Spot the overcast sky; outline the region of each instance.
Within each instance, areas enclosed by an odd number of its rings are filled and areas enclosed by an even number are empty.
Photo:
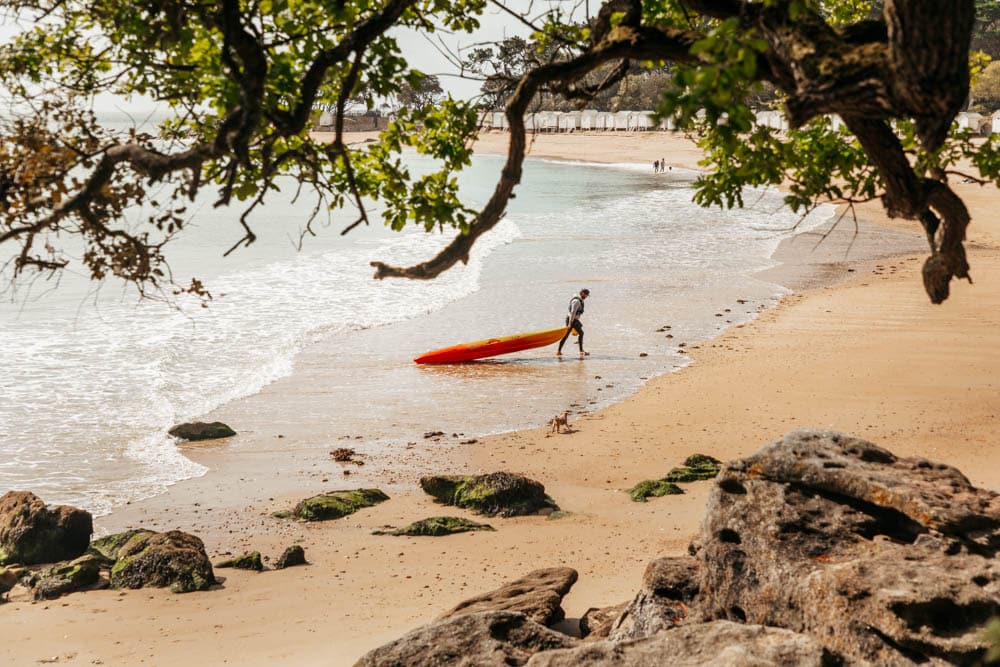
[[[527,37],[531,32],[524,24],[491,3],[480,20],[482,28],[473,34],[451,34],[439,32],[432,36],[411,31],[397,31],[395,35],[404,56],[413,67],[427,74],[437,75],[443,88],[457,98],[469,98],[479,94],[481,82],[460,78],[458,69],[445,53],[451,52],[453,58],[461,58],[469,48],[481,43],[500,40],[516,35]],[[506,0],[505,5],[522,12],[535,19],[551,7],[559,7],[577,20],[582,20],[585,14],[587,0]],[[125,100],[107,95],[100,95],[95,102],[97,110],[125,110],[135,113],[142,113],[155,106],[151,101],[138,99]],[[0,40],[6,41],[24,29],[23,25],[12,24],[8,19],[0,22]],[[596,10],[600,0],[588,0]]]

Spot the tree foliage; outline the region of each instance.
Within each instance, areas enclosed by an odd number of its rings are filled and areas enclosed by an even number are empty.
[[[256,239],[248,217],[289,175],[331,207],[355,206],[358,224],[369,222],[364,199],[381,199],[383,222],[396,229],[412,223],[429,230],[453,227],[462,232],[436,256],[410,268],[374,263],[377,277],[433,278],[467,257],[475,240],[498,222],[521,177],[525,148],[524,114],[540,96],[556,96],[582,106],[644,70],[662,71],[657,111],[696,133],[706,151],[707,174],[699,180],[697,199],[702,204],[737,205],[746,186],[791,183],[788,203],[799,210],[820,198],[854,202],[879,198],[890,215],[914,220],[925,230],[930,249],[923,280],[933,302],[947,299],[950,279],[969,277],[963,242],[970,215],[947,181],[960,159],[971,159],[985,178],[996,180],[1000,167],[995,141],[977,146],[951,126],[969,91],[969,55],[976,9],[974,0],[886,0],[879,8],[864,0],[606,0],[589,25],[575,24],[556,9],[535,20],[533,37],[498,60],[484,50],[469,59],[492,68],[492,101],[504,105],[511,133],[507,160],[492,197],[478,213],[459,201],[455,172],[469,163],[478,120],[472,102],[450,99],[405,108],[377,143],[363,150],[350,147],[343,135],[343,112],[349,100],[391,98],[428,80],[410,66],[393,35],[399,27],[422,32],[474,30],[486,0],[0,0],[0,7],[34,25],[0,50],[0,82],[15,98],[14,113],[0,133],[0,247],[14,247],[13,271],[58,271],[73,259],[68,238],[84,242],[80,258],[94,278],[116,275],[145,290],[173,285],[163,263],[162,246],[185,229],[184,208],[199,191],[212,189],[218,205],[241,205],[245,235],[234,248]],[[108,135],[88,110],[90,96],[104,92],[147,95],[169,105],[176,115],[156,135]],[[749,103],[766,85],[780,97],[793,130],[786,137],[753,125]],[[310,113],[317,105],[336,110],[335,139],[322,144],[308,135]],[[438,171],[412,177],[399,152],[406,146],[437,159]],[[153,213],[138,221],[129,210],[159,193]],[[844,119],[848,131],[836,134],[823,117],[834,113]],[[196,281],[185,289],[203,292]]]

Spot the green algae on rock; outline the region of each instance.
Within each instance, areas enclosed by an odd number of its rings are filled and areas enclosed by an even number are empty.
[[[216,583],[211,564],[204,549],[204,545],[198,537],[179,531],[169,531],[164,533],[149,533],[133,535],[118,551],[118,558],[111,569],[110,578],[112,587],[137,589],[146,586],[162,587],[169,586],[172,591],[180,593],[207,589]]]
[[[32,492],[10,491],[0,496],[0,565],[18,563],[25,565],[60,562],[78,557],[86,551],[93,529],[92,515],[86,511],[67,505],[49,506]]]
[[[718,475],[722,463],[713,457],[701,454],[692,454],[685,459],[684,466],[671,469],[669,473],[661,479],[643,481],[627,491],[634,502],[646,502],[647,497],[657,497],[667,495],[683,494],[683,490],[676,484],[712,479]]]
[[[666,495],[684,494],[683,490],[673,482],[662,480],[644,480],[627,491],[634,502],[646,502],[647,497],[658,497]]]
[[[292,545],[285,550],[275,563],[274,569],[283,569],[294,566],[307,564],[303,547],[299,545]]]
[[[213,566],[216,568],[230,568],[262,571],[264,568],[260,553],[256,551],[244,553],[240,556],[218,562]]]
[[[100,571],[103,559],[100,555],[89,553],[68,562],[58,564],[32,577],[31,585],[34,590],[34,599],[39,600],[55,599],[64,594],[92,586],[100,581]]]
[[[494,531],[493,527],[487,524],[482,524],[460,517],[442,516],[440,517],[432,517],[414,522],[403,528],[390,531],[373,531],[373,534],[380,535],[407,536],[441,536],[458,533],[481,530]]]
[[[292,513],[295,517],[309,521],[318,521],[335,519],[352,514],[360,509],[373,506],[390,499],[385,493],[378,489],[357,489],[330,492],[302,500],[297,504]]]
[[[468,509],[489,516],[511,516],[533,514],[544,508],[558,509],[557,505],[545,493],[543,485],[522,475],[502,471],[476,476],[431,476],[421,478],[420,483],[425,492],[446,504]]]
[[[90,545],[90,551],[96,553],[113,562],[117,560],[119,552],[134,538],[138,536],[151,535],[156,532],[147,529],[139,528],[109,535],[93,541]]]

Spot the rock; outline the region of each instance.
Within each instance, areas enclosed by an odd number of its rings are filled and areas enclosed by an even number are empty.
[[[329,453],[335,462],[351,462],[356,453],[354,449],[350,448],[338,448]]]
[[[533,654],[541,651],[576,646],[577,640],[532,621],[522,614],[502,611],[492,611],[468,614],[440,621],[421,627],[394,641],[368,653],[355,663],[355,667],[415,666],[461,665],[465,667],[513,667],[524,665]]]
[[[495,529],[490,525],[477,523],[464,518],[444,516],[442,517],[433,517],[417,521],[401,529],[390,531],[373,531],[373,534],[401,536],[440,536],[477,530],[494,531]]]
[[[496,472],[477,476],[433,476],[421,478],[420,483],[424,491],[443,503],[468,509],[490,516],[509,516],[533,514],[544,508],[559,509],[545,493],[543,485],[522,475],[506,472]]]
[[[696,613],[704,617],[797,629],[821,641],[832,651],[877,664],[972,664],[980,661],[988,647],[978,629],[1000,610],[1000,495],[976,488],[955,468],[917,458],[900,458],[866,441],[827,431],[797,431],[773,443],[748,458],[725,465],[714,484],[696,551],[700,574]]]
[[[93,530],[93,521],[90,513],[70,506],[46,506],[43,501],[30,492],[9,491],[0,498],[0,565],[10,563],[33,564],[52,563],[76,558],[86,552]]]
[[[683,467],[675,467],[663,478],[655,480],[645,480],[627,491],[634,502],[646,502],[647,497],[656,497],[685,493],[676,483],[686,483],[714,478],[720,470],[720,461],[709,456],[700,454],[693,454],[686,459]]]
[[[260,553],[256,551],[244,553],[240,556],[218,562],[213,566],[216,568],[230,568],[262,571],[264,568]]]
[[[178,531],[171,531],[163,533],[140,533],[133,536],[117,550],[118,558],[111,570],[111,585],[116,588],[141,588],[147,586],[163,587],[168,586],[175,592],[187,592],[207,589],[215,583],[214,573],[201,540],[195,536]]]
[[[329,492],[300,501],[293,510],[293,516],[309,521],[318,521],[336,519],[351,514],[363,508],[373,506],[390,498],[379,489],[356,489]]]
[[[103,559],[98,555],[88,553],[67,563],[62,563],[48,569],[33,579],[32,584],[35,600],[54,599],[68,593],[90,587],[99,582]]]
[[[649,562],[644,573],[642,587],[634,599],[610,625],[606,634],[613,641],[633,640],[651,636],[662,630],[675,627],[685,621],[689,612],[689,608],[698,592],[698,564],[693,557],[666,557]]]
[[[118,558],[119,552],[129,541],[137,536],[148,535],[154,535],[155,531],[140,528],[113,534],[94,540],[90,545],[90,551],[99,555],[106,559],[109,563],[109,568]]]
[[[589,641],[607,638],[613,624],[629,606],[631,602],[624,602],[614,606],[599,608],[591,607],[581,616],[579,623],[580,635]]]
[[[0,567],[0,600],[2,600],[3,596],[13,588],[18,582],[20,577],[16,571],[4,567]]]
[[[828,650],[814,638],[785,629],[740,624],[727,621],[717,621],[674,628],[641,640],[626,642],[588,642],[574,648],[553,650],[535,654],[527,663],[528,667],[660,667],[667,665],[674,667],[710,666],[715,667],[827,667],[833,665],[860,665]]]
[[[644,480],[627,491],[634,502],[646,502],[647,497],[660,497],[666,495],[684,494],[683,490],[673,482],[662,480]]]
[[[564,612],[560,605],[563,598],[577,580],[578,575],[575,570],[565,567],[556,567],[536,570],[521,578],[497,589],[462,602],[438,618],[443,619],[471,613],[486,611],[509,611],[523,614],[533,621],[547,626],[564,619]]]
[[[227,425],[221,422],[213,422],[209,423],[201,422],[193,422],[176,425],[168,430],[169,435],[185,440],[193,441],[197,441],[222,438],[235,436],[236,432]]]
[[[285,550],[277,560],[274,566],[275,569],[283,569],[289,567],[308,564],[305,558],[304,549],[299,545],[292,545]]]
[[[683,467],[673,468],[663,479],[668,482],[685,483],[715,478],[720,470],[721,462],[713,457],[700,454],[693,454],[686,459]]]

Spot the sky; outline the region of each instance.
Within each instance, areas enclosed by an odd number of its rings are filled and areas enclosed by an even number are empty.
[[[522,22],[490,3],[480,19],[481,28],[473,34],[451,34],[441,31],[432,36],[412,31],[398,31],[394,33],[404,56],[413,68],[438,76],[443,89],[456,98],[467,99],[478,95],[482,82],[460,78],[458,69],[445,54],[450,51],[455,56],[461,57],[468,49],[486,42],[497,41],[516,35],[528,38],[530,31]],[[534,19],[551,7],[557,7],[581,21],[588,7],[587,1],[595,10],[601,0],[504,0],[507,6]],[[139,98],[125,99],[108,95],[100,95],[95,100],[95,109],[99,111],[123,110],[132,113],[147,113],[156,106],[153,101]],[[0,41],[5,42],[23,30],[24,26],[3,19],[0,23]]]

